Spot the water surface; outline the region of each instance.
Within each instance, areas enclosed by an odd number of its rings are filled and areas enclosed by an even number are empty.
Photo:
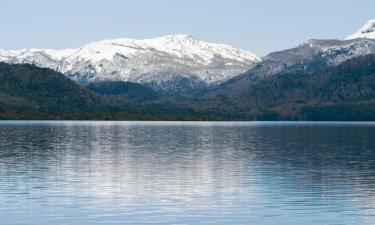
[[[261,224],[269,225],[352,224],[375,224],[375,124],[369,123],[258,123],[174,122],[69,122],[5,121],[0,123],[0,224],[34,225],[137,224]]]

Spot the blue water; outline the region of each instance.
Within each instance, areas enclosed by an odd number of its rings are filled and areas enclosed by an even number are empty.
[[[375,224],[375,123],[262,123],[258,122],[240,123],[196,122],[72,122],[6,121],[0,123],[0,224],[35,225],[138,224],[238,224],[293,225],[328,224],[347,225]]]

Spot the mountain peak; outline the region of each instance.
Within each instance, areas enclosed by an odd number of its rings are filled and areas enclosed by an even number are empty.
[[[205,42],[189,34],[177,34],[148,39],[134,39],[124,38],[96,41],[82,46],[76,49],[60,50],[40,49],[8,51],[0,51],[0,61],[11,63],[31,63],[41,67],[45,67],[54,69],[67,75],[68,77],[81,83],[86,83],[98,81],[113,80],[129,81],[140,83],[160,83],[165,82],[182,77],[192,80],[198,80],[207,84],[214,84],[223,82],[237,75],[245,72],[262,60],[253,53],[248,51],[239,49],[229,45]]]
[[[196,44],[203,41],[200,40],[200,39],[192,35],[188,34],[175,34],[173,35],[168,35],[156,38],[150,39],[148,40],[158,40],[165,43],[172,42],[187,43]],[[143,41],[145,41],[144,39]]]
[[[192,35],[188,34],[178,34],[174,35],[168,35],[164,37],[168,38],[172,38],[188,40],[199,40],[198,38]]]
[[[375,20],[369,20],[360,30],[353,34],[348,37],[347,40],[359,38],[362,38],[375,39]]]

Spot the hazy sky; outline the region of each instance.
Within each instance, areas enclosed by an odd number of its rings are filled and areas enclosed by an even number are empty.
[[[8,49],[31,48],[52,48],[56,49],[73,48],[92,41],[104,39],[125,37],[132,38],[148,38],[171,34],[187,33],[207,41],[225,43],[263,55],[269,52],[295,46],[311,38],[336,38],[341,39],[356,31],[369,19],[375,19],[375,0],[226,0],[57,0],[0,0],[0,19],[1,23],[0,48]]]

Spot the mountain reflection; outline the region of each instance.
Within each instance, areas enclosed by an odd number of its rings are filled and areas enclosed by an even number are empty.
[[[47,216],[40,218],[39,224],[63,223],[69,214],[75,218],[70,224],[84,224],[93,220],[109,224],[116,223],[178,223],[184,221],[189,224],[205,224],[211,222],[226,224],[229,220],[239,224],[255,221],[265,224],[277,224],[275,218],[283,218],[286,224],[297,224],[302,221],[326,221],[333,224],[354,220],[358,224],[370,224],[374,222],[375,170],[375,127],[370,124],[322,124],[318,125],[300,124],[260,124],[256,123],[230,124],[193,124],[113,123],[80,123],[68,123],[3,124],[0,129],[0,215],[3,219],[16,212],[26,218],[31,217],[30,211],[37,205],[37,210]]]

